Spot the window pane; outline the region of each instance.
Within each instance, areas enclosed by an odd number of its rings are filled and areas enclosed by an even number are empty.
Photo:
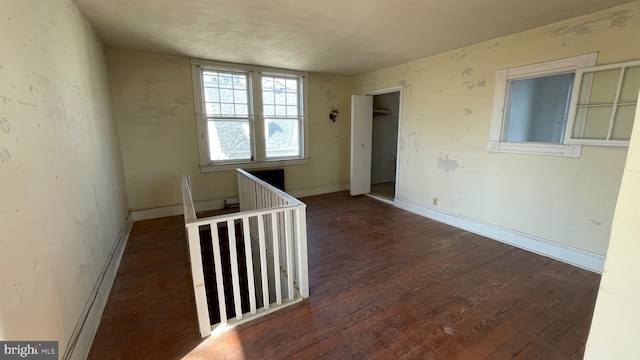
[[[620,69],[613,69],[594,72],[584,73],[581,85],[579,100],[579,105],[590,104],[611,104],[614,102],[620,75]]]
[[[282,78],[274,78],[274,90],[277,91],[285,91],[286,89],[286,79]]]
[[[263,77],[262,80],[262,86],[263,90],[271,90],[271,92],[274,88],[274,84],[273,79],[272,77]]]
[[[275,104],[278,105],[285,105],[286,103],[286,94],[281,92],[279,93],[276,92],[275,95]]]
[[[275,94],[272,92],[265,92],[267,91],[263,92],[263,104],[274,104],[275,102]]]
[[[298,115],[298,110],[297,106],[287,106],[287,117],[297,117]]]
[[[284,117],[287,115],[286,112],[286,106],[280,106],[276,105],[275,108],[275,115],[279,117],[281,116]]]
[[[637,103],[638,95],[640,91],[640,66],[636,66],[634,67],[630,67],[626,69],[622,85],[620,97],[619,101],[622,103]]]
[[[220,101],[226,103],[233,103],[234,101],[233,94],[233,90],[225,89],[220,89]]]
[[[218,102],[220,101],[219,97],[219,93],[217,88],[213,88],[207,87],[209,88],[205,88],[204,97],[205,95],[205,101],[208,102]]]
[[[574,74],[560,74],[535,78],[509,81],[503,136],[505,141],[512,142],[531,142],[562,143],[563,139],[571,91],[573,83]]]
[[[264,112],[264,116],[275,116],[275,106],[271,105],[265,105],[263,106]]]
[[[220,115],[220,105],[217,103],[206,103],[205,106],[206,115],[210,116],[219,115]]]
[[[287,105],[292,106],[297,106],[298,102],[297,97],[298,99],[297,93],[287,93],[286,96],[286,101]]]
[[[576,112],[576,121],[574,126],[573,137],[581,139],[606,139],[609,127],[611,114],[613,110],[613,106],[602,106],[600,107],[586,107],[578,108]]]
[[[247,88],[248,84],[247,74],[242,73],[222,72],[209,70],[205,70],[201,73],[204,85],[203,90],[203,95],[205,102],[205,115],[210,116],[239,117],[247,117],[249,114],[249,105]]]
[[[203,72],[203,83],[205,87],[209,86],[216,87],[218,86],[218,79],[216,75],[214,74],[205,72],[204,74]]]
[[[225,116],[229,116],[233,117],[234,115],[234,105],[232,104],[228,104],[224,103],[220,105],[221,107],[221,115]]]
[[[266,154],[268,158],[281,157],[292,157],[300,155],[299,124],[299,120],[295,119],[265,119],[265,132]]]
[[[636,108],[636,105],[622,105],[617,108],[616,116],[615,119],[611,138],[614,140],[630,140],[631,132],[633,127]]]
[[[236,116],[247,116],[248,114],[248,109],[247,105],[237,105],[237,103],[234,107],[234,111]]]
[[[286,82],[286,90],[289,92],[297,92],[298,84],[298,80],[294,79],[287,79]]]
[[[235,90],[234,93],[234,102],[237,104],[247,104],[247,91],[245,90]]]
[[[236,121],[212,120],[208,122],[209,147],[210,157],[211,161],[231,160],[251,159],[250,136],[249,121]]]
[[[246,76],[242,75],[234,75],[233,78],[234,88],[237,89],[246,89],[247,83],[247,81]]]

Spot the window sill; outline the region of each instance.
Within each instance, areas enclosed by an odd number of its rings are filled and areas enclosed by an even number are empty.
[[[236,170],[234,169],[241,168],[246,170],[255,169],[260,169],[280,167],[288,166],[303,165],[309,164],[310,162],[309,158],[301,158],[303,159],[279,160],[273,160],[257,162],[248,162],[228,163],[216,165],[201,165],[200,168],[201,173],[205,173]]]
[[[576,158],[581,158],[582,145],[564,144],[527,143],[492,142],[488,142],[488,152],[510,153],[536,155],[553,156]]]

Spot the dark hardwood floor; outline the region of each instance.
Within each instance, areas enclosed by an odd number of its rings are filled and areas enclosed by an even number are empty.
[[[199,339],[182,216],[141,222],[135,224],[89,357],[93,359],[365,359],[582,359],[599,283],[599,275],[412,214],[367,197],[352,198],[345,192],[302,199],[308,206],[310,299],[222,334],[205,339]]]

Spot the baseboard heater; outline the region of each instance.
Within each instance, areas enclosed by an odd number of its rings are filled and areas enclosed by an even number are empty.
[[[285,186],[284,169],[267,169],[264,170],[249,171],[251,174],[273,186],[285,192]]]

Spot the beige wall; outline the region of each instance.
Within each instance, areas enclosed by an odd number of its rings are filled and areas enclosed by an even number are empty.
[[[187,58],[129,51],[109,50],[109,58],[114,98],[125,168],[129,205],[133,209],[148,208],[181,204],[180,175],[191,174],[195,201],[232,198],[237,196],[236,174],[232,171],[201,174],[199,169],[190,60]],[[290,191],[318,188],[328,190],[338,187],[344,188],[348,181],[349,141],[349,80],[345,77],[317,74],[310,74],[308,83],[310,147],[310,164],[286,167],[286,189]],[[332,106],[338,106],[341,112],[336,123],[330,122],[328,115]]]
[[[61,355],[66,351],[66,345],[124,224],[128,212],[116,126],[113,118],[105,50],[87,23],[71,1],[56,0],[34,1],[3,1],[0,22],[0,257],[0,340],[59,340]]]
[[[585,359],[591,360],[610,359],[640,359],[640,348],[636,342],[640,333],[640,282],[636,279],[640,278],[640,221],[640,151],[640,114],[637,110],[631,143],[616,207],[608,251],[586,350]]]
[[[599,51],[598,64],[604,64],[639,59],[640,55],[637,38],[640,33],[640,1],[627,5],[478,44],[417,61],[353,77],[351,83],[351,94],[361,94],[368,91],[400,85],[404,86],[402,107],[398,197],[429,207],[433,198],[438,198],[438,208],[443,210],[598,254],[605,254],[615,205],[627,149],[607,147],[584,147],[582,157],[578,159],[486,152],[494,92],[494,79],[496,70],[573,56]]]

